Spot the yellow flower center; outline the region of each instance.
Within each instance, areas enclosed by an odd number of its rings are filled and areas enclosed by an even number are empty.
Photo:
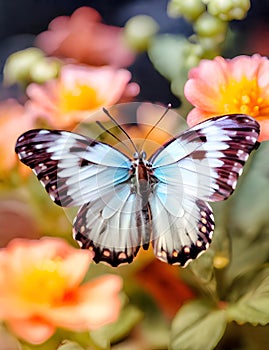
[[[64,86],[61,86],[60,90],[59,99],[59,106],[62,112],[65,113],[76,111],[83,111],[95,109],[104,103],[102,102],[95,89],[88,85],[81,85],[77,82],[72,88]]]
[[[233,113],[240,113],[247,114],[251,116],[256,117],[260,114],[261,105],[263,101],[260,95],[260,90],[256,79],[250,80],[243,76],[240,81],[233,79],[230,80],[226,86],[221,89],[221,95],[222,97],[220,101],[220,109],[224,114]]]
[[[20,291],[19,293],[23,300],[31,302],[32,303],[49,306],[59,303],[64,297],[66,293],[67,277],[62,274],[61,267],[62,262],[58,259],[54,260],[48,259],[42,261],[29,269],[25,273],[22,277],[20,284]]]

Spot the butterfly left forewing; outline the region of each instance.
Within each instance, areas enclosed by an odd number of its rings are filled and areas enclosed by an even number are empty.
[[[114,186],[129,179],[129,169],[131,165],[130,159],[120,152],[108,145],[72,132],[40,129],[28,131],[18,138],[15,149],[21,161],[31,168],[50,196],[53,201],[60,206],[67,207],[81,205],[100,197],[108,192],[113,191]]]

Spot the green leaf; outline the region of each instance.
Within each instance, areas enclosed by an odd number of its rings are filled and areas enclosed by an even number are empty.
[[[269,322],[269,315],[263,311],[262,310],[258,310],[254,307],[251,306],[246,303],[241,302],[239,303],[233,304],[227,308],[227,315],[230,321],[235,321],[240,324],[249,323],[253,325],[258,325],[256,324],[265,325]],[[262,300],[261,303],[263,302]]]
[[[181,70],[185,65],[185,60],[189,49],[187,40],[184,36],[168,34],[164,34],[160,35],[157,35],[152,41],[148,51],[148,55],[154,66],[163,76],[171,82],[175,79],[175,76],[181,75]]]
[[[213,263],[214,255],[214,251],[211,249],[209,249],[200,257],[191,262],[191,263],[188,267],[194,274],[202,283],[207,283],[211,281],[214,276],[214,267]]]
[[[269,267],[263,270],[251,284],[249,287],[249,291],[235,303],[229,305],[227,309],[227,314],[230,320],[233,320],[239,323],[245,323],[247,322],[255,325],[257,324],[264,325],[269,323]]]
[[[21,350],[46,350],[57,349],[57,348],[61,342],[62,341],[58,339],[55,335],[45,342],[37,345],[28,343],[22,341],[21,344]]]
[[[265,263],[268,257],[269,253],[269,236],[266,232],[262,232],[255,240],[249,241],[246,237],[242,236],[237,237],[235,234],[232,238],[232,247],[230,264],[227,269],[226,274],[226,280],[228,284],[232,283],[235,279],[244,275],[249,274],[249,275],[257,269],[261,269],[260,268],[264,262]]]
[[[224,310],[215,309],[213,305],[203,300],[196,300],[183,306],[178,313],[172,323],[171,340],[171,350],[210,350],[215,348],[225,331],[227,322],[226,321],[226,315]]]
[[[72,341],[65,341],[64,343],[57,348],[57,350],[86,350],[83,348],[78,344]]]
[[[245,238],[254,239],[261,229],[269,228],[269,217],[268,213],[269,201],[269,189],[268,162],[269,142],[262,142],[258,150],[254,153],[251,163],[248,162],[248,170],[241,178],[240,184],[232,197],[230,216],[230,227],[235,231],[242,232]]]

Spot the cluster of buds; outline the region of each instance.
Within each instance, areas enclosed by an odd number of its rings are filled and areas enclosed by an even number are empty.
[[[36,48],[32,47],[24,50],[15,52],[9,56],[5,64],[4,71],[4,81],[5,85],[11,85],[17,83],[25,86],[31,82],[42,83],[46,81],[54,78],[58,75],[60,68],[60,63],[59,59],[46,57],[44,53],[40,50]]]
[[[159,30],[159,26],[157,22],[151,17],[147,15],[138,15],[131,18],[126,22],[124,30],[124,38],[126,43],[129,48],[135,52],[142,52],[147,50],[150,44],[151,40]]]
[[[168,5],[168,12],[171,17],[182,17],[193,24],[194,33],[189,40],[189,54],[185,65],[190,68],[198,64],[201,58],[212,58],[219,54],[223,43],[226,37],[228,28],[229,21],[242,19],[246,16],[250,6],[250,0],[191,0],[187,1],[177,0],[171,0]]]

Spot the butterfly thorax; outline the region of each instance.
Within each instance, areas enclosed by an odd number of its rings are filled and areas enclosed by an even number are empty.
[[[148,202],[148,198],[150,193],[152,189],[153,182],[152,171],[152,164],[146,160],[146,156],[145,152],[142,152],[138,155],[134,154],[134,158],[130,172],[131,172],[131,181],[132,191],[140,195],[145,204]]]

